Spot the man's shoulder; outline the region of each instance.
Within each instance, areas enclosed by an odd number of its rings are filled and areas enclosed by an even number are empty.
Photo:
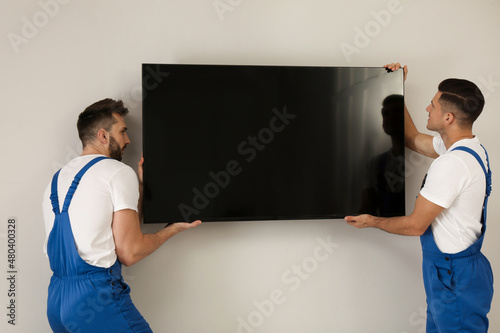
[[[459,146],[468,147],[475,150],[477,149],[481,149],[481,143],[478,137],[476,136],[472,137],[474,138],[463,139],[456,142],[451,146],[449,150],[451,151],[452,150]]]
[[[135,171],[128,165],[120,161],[108,158],[101,161],[95,165],[95,173],[105,177],[109,179],[117,177],[121,179],[135,178],[137,177]]]
[[[448,149],[445,154],[443,154],[434,160],[429,169],[429,173],[441,175],[442,178],[460,179],[464,178],[471,179],[482,176],[483,170],[473,154],[467,151],[456,149],[458,147],[465,147],[470,149],[477,154],[485,167],[487,164],[486,155],[485,151],[478,140],[471,139],[457,142]]]
[[[459,158],[464,161],[469,163],[471,162],[476,163],[475,155],[477,154],[484,163],[486,163],[486,149],[482,145],[477,137],[472,138],[474,139],[461,140],[452,145],[448,151],[446,155],[451,155]],[[473,151],[471,152],[462,150],[460,147],[464,147]]]
[[[86,173],[90,179],[93,176],[101,177],[107,179],[114,177],[117,174],[122,174],[135,175],[135,171],[131,167],[124,163],[120,161],[110,158],[104,158],[91,167]],[[104,157],[104,155],[86,155],[75,158],[66,164],[61,170],[63,175],[72,177],[73,176],[92,160],[99,157]]]
[[[429,170],[429,171],[437,169],[447,169],[458,168],[462,166],[463,166],[463,157],[459,155],[455,154],[455,152],[448,151],[447,153],[441,155],[433,161]]]
[[[109,168],[115,170],[124,169],[128,169],[133,170],[130,166],[122,162],[115,159],[109,158],[105,158],[107,159],[103,159],[100,163],[107,168]]]

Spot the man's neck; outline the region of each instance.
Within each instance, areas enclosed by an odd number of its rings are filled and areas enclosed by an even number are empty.
[[[461,132],[453,133],[440,133],[442,139],[443,139],[445,146],[447,150],[454,144],[459,141],[465,139],[471,139],[475,137],[472,133],[472,131],[459,131]]]
[[[98,154],[108,156],[103,148],[93,144],[87,144],[83,149],[81,155],[82,156],[89,155],[93,155]]]

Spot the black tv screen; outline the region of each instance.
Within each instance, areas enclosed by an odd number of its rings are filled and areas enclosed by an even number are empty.
[[[380,216],[405,215],[404,148],[404,97],[402,71],[389,73],[384,68],[336,67],[143,64],[143,149],[144,159],[144,223],[157,223],[191,221],[234,221],[343,218],[347,214],[369,213]]]

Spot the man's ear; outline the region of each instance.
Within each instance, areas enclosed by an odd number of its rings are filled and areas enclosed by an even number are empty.
[[[448,111],[445,115],[445,119],[444,119],[445,121],[448,125],[452,123],[455,119],[455,117],[453,113],[449,112]]]
[[[101,130],[100,128],[97,134],[97,140],[103,144],[107,144],[109,139],[109,134],[106,130],[101,128]]]

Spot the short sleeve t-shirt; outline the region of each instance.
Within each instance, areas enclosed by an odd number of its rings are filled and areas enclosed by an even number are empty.
[[[137,177],[133,169],[123,163],[113,159],[104,159],[93,166],[84,174],[75,192],[68,211],[75,242],[78,252],[84,261],[94,266],[107,268],[113,265],[117,259],[114,240],[111,226],[114,212],[125,209],[137,210],[139,195]],[[59,207],[62,208],[67,191],[76,174],[90,161],[94,158],[103,155],[84,155],[74,159],[61,169],[58,180]],[[47,243],[55,218],[50,199],[51,189],[50,181],[43,196],[43,212],[46,236],[43,252],[47,253]]]
[[[441,214],[432,222],[431,226],[435,242],[441,252],[451,254],[460,252],[466,249],[476,241],[481,235],[482,223],[481,225],[482,208],[485,196],[486,182],[483,170],[474,156],[467,152],[461,151],[452,151],[455,147],[464,146],[473,149],[480,157],[486,167],[487,165],[485,151],[481,146],[478,138],[464,139],[455,143],[447,150],[440,136],[435,136],[433,142],[435,151],[440,155],[430,166],[424,186],[419,193],[428,200],[444,208]]]

